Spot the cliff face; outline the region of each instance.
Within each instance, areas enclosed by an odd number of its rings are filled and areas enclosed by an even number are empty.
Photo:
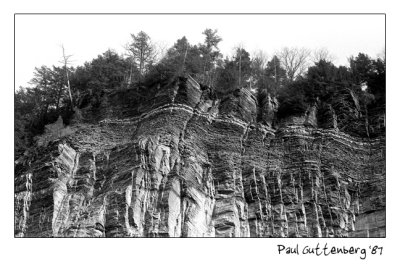
[[[340,124],[345,126],[343,117],[336,115],[333,107],[310,107],[305,116],[290,118],[275,125],[276,101],[267,97],[261,108],[248,90],[238,90],[221,100],[215,97],[211,89],[202,87],[189,77],[163,87],[151,102],[134,107],[129,101],[131,92],[105,93],[95,109],[91,107],[81,110],[83,118],[91,118],[85,122],[77,122],[70,126],[69,133],[40,147],[17,160],[15,170],[15,236],[22,237],[263,237],[385,237],[385,136],[362,139],[341,131]],[[261,122],[255,121],[261,109]]]

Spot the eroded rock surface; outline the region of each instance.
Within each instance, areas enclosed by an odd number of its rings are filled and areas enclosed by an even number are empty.
[[[15,236],[22,237],[346,237],[385,237],[385,135],[372,139],[363,139],[338,130],[334,109],[329,105],[322,108],[311,107],[304,117],[290,119],[273,128],[277,102],[267,98],[261,122],[256,121],[258,107],[255,97],[246,89],[238,90],[224,99],[217,99],[210,88],[204,88],[190,77],[161,89],[151,105],[140,107],[143,112],[132,111],[128,102],[121,106],[111,104],[116,94],[105,96],[99,105],[108,111],[98,114],[93,123],[77,123],[71,126],[72,134],[53,141],[16,161],[15,194]],[[330,117],[321,123],[321,116]]]

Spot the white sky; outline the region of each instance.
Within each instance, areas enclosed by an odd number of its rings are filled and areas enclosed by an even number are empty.
[[[258,46],[269,52],[288,44],[288,39],[294,39],[293,44],[306,43],[313,47],[325,45],[343,61],[350,55],[363,51],[372,55],[380,52],[384,44],[384,16],[313,16],[311,23],[300,23],[306,16],[297,16],[293,19],[275,16],[268,22],[249,28],[243,33],[238,30],[239,26],[253,24],[242,18],[235,23],[227,23],[228,17],[223,16],[214,23],[202,21],[198,23],[183,20],[173,29],[169,28],[171,18],[149,22],[141,15],[141,23],[121,22],[123,17],[76,17],[72,19],[64,16],[63,22],[50,16],[40,22],[38,16],[16,16],[16,37],[15,52],[13,39],[14,32],[13,17],[15,12],[347,12],[374,12],[387,13],[387,52],[389,56],[387,63],[387,119],[388,123],[387,132],[387,202],[391,220],[387,220],[388,237],[373,241],[377,245],[385,247],[383,256],[368,254],[366,261],[355,255],[335,255],[321,258],[310,255],[290,256],[278,255],[276,247],[283,242],[272,239],[220,239],[216,241],[207,239],[167,240],[175,243],[170,247],[160,240],[142,239],[138,243],[128,239],[107,239],[107,253],[100,257],[86,257],[104,249],[104,244],[96,239],[87,239],[79,243],[74,240],[55,239],[50,243],[43,239],[34,239],[36,246],[32,246],[32,242],[17,242],[10,234],[13,230],[13,220],[1,220],[1,236],[0,240],[7,245],[8,250],[2,258],[3,262],[14,262],[17,257],[20,266],[40,264],[47,267],[56,261],[59,266],[70,266],[70,261],[59,261],[61,251],[74,247],[74,258],[81,263],[99,266],[130,265],[130,257],[115,257],[114,255],[128,255],[134,251],[142,257],[135,257],[135,264],[146,265],[150,257],[154,265],[162,265],[179,249],[182,260],[173,262],[178,267],[183,266],[189,262],[195,266],[204,266],[204,260],[197,260],[199,249],[207,247],[207,261],[220,266],[261,265],[265,266],[267,262],[281,262],[285,265],[306,264],[310,266],[336,266],[341,265],[364,266],[391,265],[398,260],[398,243],[400,232],[398,228],[399,214],[396,209],[399,198],[398,162],[397,158],[400,145],[399,105],[400,93],[397,89],[400,57],[399,53],[400,39],[396,25],[400,25],[400,15],[397,1],[387,0],[339,0],[331,1],[309,0],[257,1],[249,0],[217,1],[213,0],[193,1],[163,0],[143,1],[101,0],[93,1],[71,0],[67,1],[41,0],[6,0],[1,2],[0,17],[3,38],[0,44],[3,54],[1,67],[2,83],[0,112],[3,125],[2,140],[2,160],[5,177],[14,177],[14,166],[11,162],[14,149],[13,97],[14,53],[15,57],[16,86],[25,84],[31,77],[35,66],[56,64],[61,53],[58,44],[63,42],[78,64],[91,59],[109,47],[116,48],[127,41],[130,33],[145,29],[155,40],[161,40],[170,33],[172,41],[180,37],[175,31],[180,28],[192,43],[192,34],[202,41],[201,31],[207,27],[218,28],[224,40],[220,48],[234,46],[228,40],[243,41],[247,32],[263,32],[251,36],[264,39]],[[0,201],[2,212],[9,218],[13,217],[14,179],[2,179]],[[328,245],[333,246],[354,246],[368,249],[372,239],[330,239]],[[285,239],[285,245],[293,247],[297,244],[315,246],[317,241],[310,239]],[[229,253],[253,256],[249,257],[220,257]],[[46,253],[47,262],[42,260],[43,249]],[[69,25],[68,35],[62,25]],[[323,34],[324,28],[335,31]],[[111,23],[119,25],[111,27],[105,26]],[[98,26],[99,30],[87,30]],[[154,251],[158,252],[158,257],[154,257]],[[231,31],[232,37],[226,35]],[[24,256],[19,255],[24,250]]]
[[[60,65],[61,51],[60,45],[64,44],[67,54],[72,54],[73,65],[80,65],[96,57],[109,48],[113,49],[120,53],[124,52],[123,45],[130,41],[130,33],[136,33],[142,30],[149,34],[152,40],[163,44],[169,47],[179,38],[186,36],[191,44],[203,42],[204,38],[202,31],[206,28],[218,29],[218,33],[223,39],[219,46],[224,55],[231,55],[233,46],[242,43],[247,51],[251,52],[258,49],[263,49],[269,56],[284,46],[290,46],[306,47],[311,49],[325,47],[336,57],[335,64],[346,64],[349,56],[363,52],[373,57],[382,52],[385,45],[385,15],[17,15],[15,26],[15,39],[16,89],[20,86],[27,86],[33,75],[34,68],[43,65]]]

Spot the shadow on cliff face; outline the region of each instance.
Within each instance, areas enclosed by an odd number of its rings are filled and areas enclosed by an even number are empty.
[[[340,131],[356,137],[367,138],[375,138],[385,134],[385,109],[384,105],[369,105],[368,100],[365,96],[366,94],[356,89],[342,86],[338,86],[316,93],[307,92],[308,89],[301,88],[296,94],[292,92],[298,88],[287,88],[279,97],[279,107],[277,111],[278,127],[283,127],[286,125],[303,125],[326,129],[332,129]],[[303,87],[312,86],[311,84],[302,85]],[[311,91],[316,89],[309,89]]]
[[[221,237],[307,237],[376,236],[385,236],[385,139],[367,140],[343,133],[342,130],[350,131],[354,125],[347,125],[363,119],[362,106],[351,91],[338,91],[333,100],[316,102],[305,106],[302,112],[277,119],[278,101],[267,94],[259,100],[248,89],[237,89],[222,95],[187,76],[163,83],[155,83],[146,94],[137,94],[145,88],[118,90],[99,90],[97,97],[80,101],[82,120],[70,126],[73,130],[64,136],[62,120],[47,129],[56,132],[45,137],[44,144],[15,162],[15,236],[112,237],[216,236]]]
[[[226,115],[238,118],[245,122],[250,123],[248,124],[256,122],[257,112],[256,99],[254,95],[250,91],[246,89],[236,89],[230,94],[221,100],[220,113]]]
[[[92,122],[107,119],[123,119],[136,117],[155,109],[170,104],[179,104],[188,106],[192,108],[198,108],[205,112],[209,111],[212,106],[219,102],[221,114],[236,117],[246,122],[251,123],[255,122],[257,111],[257,101],[254,95],[248,89],[237,89],[224,95],[219,96],[214,89],[199,83],[188,75],[184,77],[178,77],[173,80],[165,81],[161,83],[152,84],[152,88],[147,88],[143,87],[139,88],[112,90],[104,89],[100,89],[95,92],[89,92],[78,99],[78,106],[81,110],[85,121]]]
[[[371,108],[354,90],[348,88],[330,89],[322,93],[322,97],[315,97],[314,89],[306,89],[311,85],[305,82],[301,82],[299,91],[294,94],[289,92],[299,88],[289,87],[280,94],[278,99],[264,92],[257,95],[244,88],[239,88],[223,93],[215,89],[199,83],[190,76],[186,75],[156,82],[146,85],[140,85],[127,89],[107,89],[89,90],[86,94],[79,97],[77,105],[82,115],[82,121],[90,123],[116,119],[121,120],[137,118],[153,110],[170,105],[183,105],[199,111],[219,116],[236,118],[248,124],[260,124],[275,128],[283,127],[287,125],[303,125],[325,129],[335,129],[357,137],[372,138],[385,134],[385,108],[380,106]]]

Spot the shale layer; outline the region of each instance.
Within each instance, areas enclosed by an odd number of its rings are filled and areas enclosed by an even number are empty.
[[[88,107],[81,110],[83,119],[70,125],[66,134],[47,133],[38,143],[38,147],[16,161],[15,194],[15,236],[20,237],[385,237],[385,135],[373,138],[360,138],[345,132],[341,126],[352,127],[339,118],[332,107],[317,110],[312,106],[304,116],[292,117],[275,124],[277,102],[269,96],[263,103],[261,121],[255,121],[261,109],[253,95],[246,89],[238,90],[221,100],[214,97],[211,88],[204,88],[190,77],[165,86],[153,100],[138,109],[129,105],[129,91],[105,94],[97,108]]]

